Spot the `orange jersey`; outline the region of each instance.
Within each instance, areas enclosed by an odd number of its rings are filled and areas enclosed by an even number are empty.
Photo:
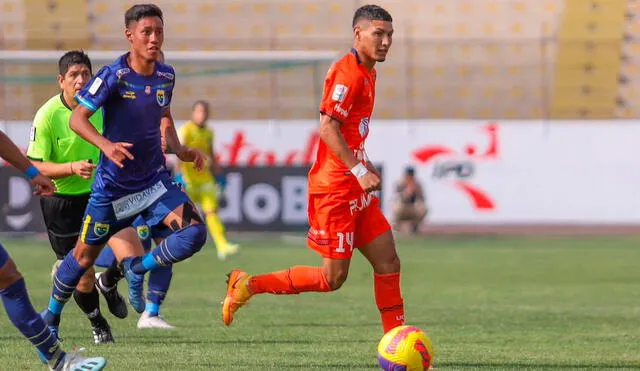
[[[374,107],[376,70],[370,71],[362,64],[356,51],[354,49],[333,64],[326,75],[322,101],[320,105],[320,113],[328,116],[341,123],[340,130],[347,144],[358,160],[364,161],[364,144],[369,132],[369,122]],[[362,190],[356,178],[335,154],[328,148],[324,142],[320,140],[315,161],[308,175],[309,182],[308,187],[310,194],[328,193],[337,191]]]

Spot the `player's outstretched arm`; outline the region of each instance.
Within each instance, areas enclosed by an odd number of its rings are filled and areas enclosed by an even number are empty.
[[[11,140],[4,132],[0,131],[0,157],[7,161],[26,175],[36,187],[36,194],[51,195],[55,192],[55,186],[51,180],[39,173],[39,171],[33,166],[29,160]]]
[[[179,137],[175,128],[175,124],[169,107],[163,113],[161,120],[160,130],[163,143],[163,148],[165,153],[172,154],[177,154],[181,150],[182,146],[180,142]]]
[[[197,170],[201,170],[203,168],[206,159],[204,154],[197,150],[183,145],[180,142],[171,113],[170,108],[167,108],[164,112],[161,121],[161,134],[164,139],[166,148],[165,153],[171,153],[176,155],[182,162],[192,162]]]
[[[122,142],[114,143],[102,136],[91,123],[89,119],[94,112],[80,103],[73,111],[70,120],[70,128],[81,137],[98,148],[114,163],[121,168],[124,166],[122,162],[127,158],[133,160],[134,158],[127,149],[133,146],[131,143]]]
[[[363,190],[369,192],[380,189],[380,178],[374,173],[368,170],[366,166],[356,159],[352,151],[348,146],[340,130],[341,123],[333,119],[327,115],[322,115],[321,117],[319,134],[320,138],[327,146],[357,178]]]
[[[75,174],[85,179],[90,179],[93,171],[96,165],[86,160],[71,162],[59,163],[44,161],[32,160],[33,165],[44,175],[53,179],[57,179],[67,177]]]

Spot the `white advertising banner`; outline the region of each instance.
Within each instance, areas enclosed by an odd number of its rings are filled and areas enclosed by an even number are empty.
[[[413,165],[426,193],[430,210],[429,223],[436,225],[486,224],[640,224],[640,147],[637,143],[640,136],[640,124],[626,121],[499,121],[424,120],[420,121],[372,121],[366,147],[369,157],[384,168],[384,209],[388,215],[393,202],[394,183],[400,179],[406,166]],[[316,120],[276,122],[211,122],[216,131],[216,146],[221,163],[228,166],[286,166],[309,165],[313,160],[318,141]],[[23,122],[0,124],[19,145],[26,148],[30,126]]]

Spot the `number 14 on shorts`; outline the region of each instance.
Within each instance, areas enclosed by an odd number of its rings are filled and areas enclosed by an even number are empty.
[[[356,232],[345,232],[347,233],[338,232],[337,234],[339,241],[338,247],[336,248],[336,252],[343,253],[346,251],[345,244],[349,246],[349,251],[352,252],[354,247],[354,233]]]

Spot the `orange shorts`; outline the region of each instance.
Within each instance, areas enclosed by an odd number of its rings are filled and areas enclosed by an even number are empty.
[[[383,233],[392,228],[380,208],[380,202],[377,196],[359,191],[352,191],[345,194],[309,194],[308,213],[310,228],[308,234],[308,246],[316,251],[326,258],[339,259],[350,259],[354,249],[365,245]]]

